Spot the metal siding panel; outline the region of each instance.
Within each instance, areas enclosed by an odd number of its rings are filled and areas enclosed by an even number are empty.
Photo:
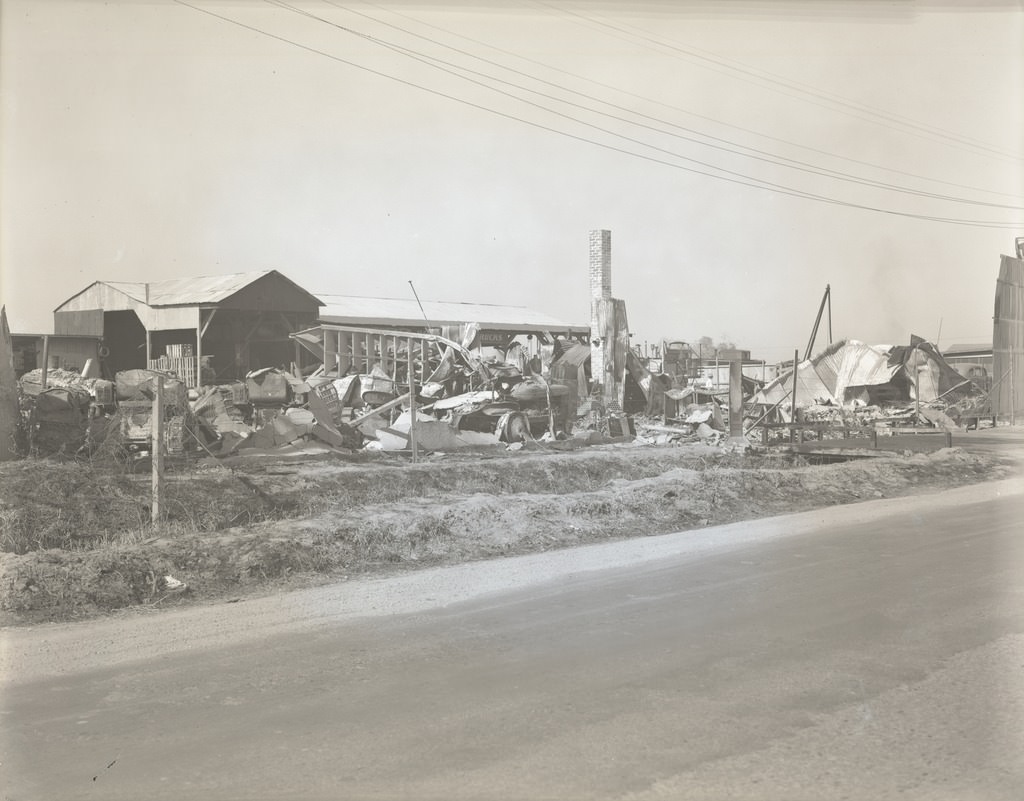
[[[101,309],[108,311],[114,311],[134,309],[137,304],[132,298],[112,285],[101,282],[97,282],[58,307],[57,311],[77,311]]]
[[[103,309],[98,309],[77,311],[58,311],[54,313],[54,333],[58,335],[81,336],[103,336],[104,329],[103,322]]]
[[[1003,254],[996,288],[993,324],[993,381],[998,383],[994,386],[992,398],[992,410],[995,415],[1007,415],[1019,412],[1024,401],[1024,312],[1024,261]]]

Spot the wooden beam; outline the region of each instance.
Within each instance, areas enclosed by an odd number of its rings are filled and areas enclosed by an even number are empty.
[[[410,398],[410,393],[407,392],[361,416],[349,422],[349,425],[354,428],[364,421],[376,414],[395,408]]]
[[[210,310],[210,314],[205,323],[202,323],[201,332],[201,336],[205,336],[208,328],[218,310],[215,308]],[[202,319],[202,309],[199,310],[200,316],[200,322]]]

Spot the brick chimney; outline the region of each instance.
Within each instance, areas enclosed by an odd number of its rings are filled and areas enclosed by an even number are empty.
[[[611,230],[591,230],[589,237],[589,269],[591,292],[591,338],[599,338],[597,313],[598,301],[611,299]],[[602,341],[601,345],[591,344],[592,357],[591,366],[592,380],[603,384],[605,380],[605,345]]]

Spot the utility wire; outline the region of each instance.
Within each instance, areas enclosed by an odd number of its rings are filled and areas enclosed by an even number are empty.
[[[1024,157],[982,144],[977,144],[968,138],[928,126],[885,112],[873,111],[868,107],[861,108],[849,101],[832,99],[823,94],[803,89],[780,80],[761,77],[763,81],[823,99],[846,108],[831,108],[821,102],[796,96],[771,86],[763,87],[789,97],[895,130],[892,126],[871,117],[880,118],[912,130],[902,132],[939,142],[947,140],[946,145],[962,150],[984,151],[980,155],[1022,161]],[[637,45],[636,39],[642,40],[639,46],[651,49],[645,42],[664,49],[653,51],[664,54],[664,50],[670,50],[669,54],[677,58],[682,54],[724,67],[733,71],[757,76],[749,70],[744,70],[690,51],[679,45],[659,40],[649,34],[633,34],[616,25],[538,0],[529,0],[535,5],[544,6],[558,13],[582,20],[605,29],[619,32],[632,39],[611,35]],[[712,70],[724,74],[722,70]]]
[[[927,132],[998,155],[1018,161],[1024,160],[1024,156],[992,145],[981,140],[940,127],[927,124],[901,114],[864,104],[781,75],[749,65],[734,59],[730,59],[692,45],[684,46],[670,40],[657,40],[663,46],[704,61],[719,65],[754,78],[798,91],[844,107],[895,123]],[[618,24],[630,28],[643,38],[650,38],[650,33],[639,27],[623,21]],[[600,20],[599,24],[611,24]]]
[[[364,5],[368,5],[396,16],[402,17],[417,24],[486,48],[502,54],[567,76],[613,92],[725,127],[794,148],[882,171],[952,187],[1023,200],[1024,196],[939,179],[852,158],[848,156],[781,138],[764,132],[740,126],[651,98],[548,64],[496,46],[490,43],[449,30],[398,11],[389,6],[383,6],[364,0]],[[702,136],[718,141],[733,143],[728,140],[698,132]],[[362,15],[379,23],[384,21],[366,15]],[[737,147],[756,150],[737,143]],[[351,13],[360,13],[348,8]],[[690,129],[677,126],[685,130]]]
[[[1024,211],[1024,206],[992,203],[926,191],[892,184],[821,167],[754,148],[744,146],[629,109],[593,96],[506,66],[494,61],[340,5],[332,0],[322,0],[327,4],[365,18],[457,53],[555,88],[654,122],[730,145],[724,146],[668,131],[544,93],[518,84],[372,37],[372,41],[424,58],[558,102],[621,122],[703,146],[751,159],[803,172],[885,190],[956,203]],[[352,33],[351,29],[277,0],[267,0],[275,5],[295,11]],[[743,150],[748,150],[759,155],[751,155]],[[370,35],[354,32],[362,37]]]
[[[488,113],[577,141],[587,143],[615,152],[676,169],[735,184],[761,189],[767,189],[759,179],[740,180],[700,170],[575,134],[523,118],[398,77],[262,29],[181,0],[173,0],[176,4],[221,20],[250,31],[367,72]],[[779,194],[816,200],[824,203],[903,217],[963,226],[1002,229],[1015,229],[1019,227],[1016,223],[999,221],[985,221],[951,218],[888,209],[815,195],[798,190],[776,189]]]
[[[627,136],[507,92],[456,72],[447,67],[477,75],[481,73],[434,58],[356,30],[295,7],[281,0],[264,0],[268,3],[324,23],[350,34],[374,43],[446,73],[533,107],[642,147],[738,178],[759,183],[768,188],[813,199],[843,202],[817,194],[751,176],[703,161],[685,156],[632,137]],[[522,89],[522,86],[488,76],[483,77]],[[534,92],[550,99],[559,100],[543,93]],[[994,224],[994,221],[977,221]],[[617,117],[619,121],[630,122]],[[582,108],[578,104],[567,103]]]

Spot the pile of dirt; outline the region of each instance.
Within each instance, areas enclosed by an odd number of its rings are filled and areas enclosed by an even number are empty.
[[[24,475],[0,489],[0,539],[7,553],[0,555],[0,608],[11,621],[55,620],[87,617],[128,606],[168,605],[351,575],[546,550],[611,539],[665,533],[868,499],[957,486],[1007,474],[1009,467],[996,459],[949,448],[931,455],[868,459],[816,467],[778,457],[747,457],[679,448],[675,449],[606,449],[568,454],[521,455],[517,459],[459,457],[423,464],[384,462],[377,464],[256,464],[247,474],[219,469],[196,472],[175,480],[178,503],[193,511],[154,532],[139,511],[149,488],[133,477],[91,472],[53,463],[19,463]],[[122,533],[115,537],[102,527],[112,525]],[[241,514],[246,525],[230,525]],[[41,535],[26,535],[37,524]]]

